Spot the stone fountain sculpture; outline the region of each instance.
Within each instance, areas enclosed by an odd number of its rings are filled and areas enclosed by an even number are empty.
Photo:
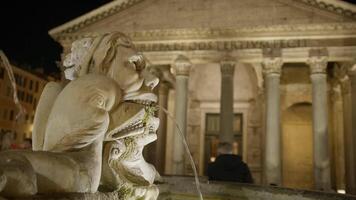
[[[158,79],[147,71],[143,57],[135,51],[131,40],[123,34],[117,32],[95,37],[77,40],[72,45],[71,52],[63,62],[65,77],[71,81],[65,85],[53,82],[47,84],[39,101],[34,122],[33,137],[33,151],[27,151],[17,150],[0,152],[0,196],[26,196],[38,194],[61,193],[95,193],[99,189],[105,191],[118,191],[123,199],[155,199],[158,195],[158,189],[152,184],[159,176],[154,167],[146,162],[142,155],[143,147],[156,139],[156,131],[160,121],[153,116],[154,108],[157,98],[151,91],[158,83]]]

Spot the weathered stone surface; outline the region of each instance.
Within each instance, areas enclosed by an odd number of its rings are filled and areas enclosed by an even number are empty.
[[[34,151],[8,151],[0,152],[0,194],[6,197],[30,196],[36,194],[94,193],[98,191],[99,185],[102,189],[110,191],[118,190],[123,199],[149,198],[156,199],[158,192],[153,183],[159,176],[154,167],[146,162],[142,155],[143,147],[157,139],[156,132],[160,120],[152,115],[154,111],[153,105],[158,101],[152,90],[158,83],[158,79],[146,70],[143,56],[136,52],[130,38],[119,32],[93,37],[74,42],[71,54],[64,60],[65,74],[67,79],[71,80],[63,89],[59,83],[50,83],[42,97],[38,114],[36,118],[34,138]],[[86,198],[84,194],[77,198]]]
[[[231,27],[261,24],[269,25],[270,24],[286,24],[291,23],[295,24],[308,23],[318,23],[328,21],[332,21],[336,22],[347,18],[331,14],[326,15],[319,10],[310,8],[304,4],[296,3],[287,3],[276,1],[259,0],[252,2],[247,0],[237,1],[231,0],[219,2],[211,0],[200,0],[196,1],[182,0],[159,1],[147,0],[139,3],[125,10],[93,24],[82,28],[79,32],[92,32],[103,31],[108,32],[116,30],[118,26],[122,31],[131,30],[163,29],[186,28],[197,28],[212,27],[216,28],[225,27]],[[161,17],[162,10],[170,13],[169,17]],[[235,16],[238,12],[238,17],[230,17],[226,18],[220,16]],[[310,20],[310,16],[313,16],[313,21]]]
[[[225,200],[245,200],[249,199],[258,200],[355,200],[356,196],[343,195],[335,193],[327,193],[312,191],[299,190],[275,187],[268,187],[236,183],[218,182],[213,182],[202,179],[201,182],[201,187],[204,199]],[[173,200],[194,199],[198,199],[195,183],[193,178],[189,177],[180,177],[172,176],[170,177],[164,177],[165,184],[158,185],[160,190],[159,200]]]
[[[223,182],[213,182],[209,181],[204,177],[200,177],[201,187],[204,199],[213,200],[246,200],[250,199],[257,200],[356,200],[356,196],[345,195],[334,193],[328,193],[313,191],[300,190],[275,187],[268,187],[244,184]],[[175,200],[198,199],[197,191],[193,177],[171,176],[163,177],[164,182],[157,185],[160,192],[158,200]],[[80,194],[76,193],[68,194],[61,194],[41,195],[25,198],[11,198],[14,200],[124,200],[122,196],[117,192],[110,192],[104,193],[99,192],[92,194]]]

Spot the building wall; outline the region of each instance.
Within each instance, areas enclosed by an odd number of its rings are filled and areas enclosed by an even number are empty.
[[[282,181],[284,187],[311,189],[313,188],[313,145],[312,122],[312,94],[309,69],[308,66],[302,63],[296,63],[292,64],[288,63],[283,65],[281,79],[281,114],[282,160]]]
[[[13,132],[14,139],[14,143],[18,145],[22,143],[25,138],[31,138],[35,111],[37,104],[43,89],[47,81],[46,79],[38,76],[29,72],[13,66],[12,67],[16,81],[17,90],[17,94],[19,101],[26,111],[24,115],[20,116],[17,119],[16,117],[19,112],[19,110],[16,106],[13,99],[13,91],[10,80],[8,76],[7,72],[3,66],[0,66],[0,130],[1,130],[0,134],[4,134],[4,132],[9,131]]]
[[[314,184],[313,175],[313,144],[312,121],[312,107],[310,103],[300,103],[292,106],[283,112],[282,131],[282,150],[283,154],[282,159],[283,167],[283,186],[293,188],[312,189]]]

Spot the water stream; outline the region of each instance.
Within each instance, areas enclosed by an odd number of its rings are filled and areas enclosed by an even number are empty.
[[[3,64],[6,70],[13,90],[13,100],[15,104],[19,111],[16,115],[15,119],[17,120],[26,113],[26,111],[19,101],[17,94],[17,88],[16,81],[15,79],[13,70],[7,57],[3,51],[1,49],[0,52],[0,60]]]
[[[186,152],[189,157],[190,163],[194,173],[197,190],[199,197],[200,200],[203,200],[203,196],[201,191],[200,184],[199,180],[198,175],[194,161],[191,155],[190,150],[186,141],[185,137],[182,132],[179,126],[173,116],[171,116],[169,112],[164,108],[158,105],[158,109],[160,109],[165,112],[168,117],[174,122],[178,130],[179,135],[184,145]]]

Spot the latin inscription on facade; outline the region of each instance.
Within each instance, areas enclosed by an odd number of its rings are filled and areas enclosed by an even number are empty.
[[[213,41],[191,42],[180,42],[158,43],[136,43],[136,48],[140,51],[168,51],[191,50],[231,50],[246,49],[281,48],[288,48],[307,47],[307,40],[303,39],[297,39],[295,40],[281,40],[259,41]]]

